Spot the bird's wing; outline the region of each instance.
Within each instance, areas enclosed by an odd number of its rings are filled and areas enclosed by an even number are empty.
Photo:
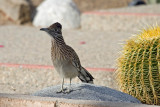
[[[66,52],[68,53],[71,64],[79,71],[81,70],[81,64],[79,58],[77,54],[72,47],[68,46],[67,45],[68,49],[67,47],[68,51]]]

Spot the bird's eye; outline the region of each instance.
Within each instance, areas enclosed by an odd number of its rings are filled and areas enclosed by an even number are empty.
[[[59,29],[55,29],[56,33],[58,30]]]

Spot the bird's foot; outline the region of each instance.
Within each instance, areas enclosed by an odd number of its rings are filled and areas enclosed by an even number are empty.
[[[56,92],[57,93],[62,93],[66,92],[62,89]]]
[[[68,89],[65,91],[65,94],[69,94],[71,91],[72,90]]]
[[[62,90],[55,92],[58,93],[68,94],[72,91],[70,89],[60,89]]]

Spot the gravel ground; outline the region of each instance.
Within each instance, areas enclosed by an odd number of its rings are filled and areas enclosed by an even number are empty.
[[[0,26],[0,45],[4,45],[4,48],[0,48],[1,52],[0,53],[0,62],[7,63],[31,64],[50,65],[52,65],[50,54],[51,41],[49,36],[44,32],[40,31],[39,28],[30,27],[24,26],[23,27],[19,26]],[[85,67],[95,67],[114,68],[115,66],[115,61],[118,56],[118,53],[121,48],[121,43],[126,39],[132,35],[130,33],[120,32],[107,32],[109,31],[104,32],[96,31],[74,30],[69,30],[67,31],[63,31],[63,34],[65,39],[67,43],[68,44],[73,47],[79,56],[82,64]],[[81,42],[86,42],[86,44],[81,44]]]
[[[149,13],[160,14],[160,4],[153,4],[151,5],[145,5],[137,6],[125,7],[114,9],[103,10],[103,11],[112,12],[120,12],[135,13]]]
[[[84,13],[81,16],[81,28],[87,30],[85,29],[91,30],[110,31],[117,32],[121,31],[122,32],[136,32],[144,28],[147,28],[148,26],[152,26],[156,24],[160,25],[160,4],[156,4],[158,5],[151,5],[139,6],[122,8],[105,10],[100,10],[96,12]]]
[[[55,70],[51,69],[36,69],[18,68],[0,67],[0,93],[11,93],[26,94],[30,94],[49,86],[57,85],[61,84],[62,80],[59,76]],[[94,80],[94,84],[100,85],[102,86],[106,86],[111,88],[118,89],[118,87],[116,83],[115,82],[114,76],[114,72],[110,72],[94,71],[90,71],[90,72],[93,76],[95,78]],[[81,82],[76,76],[76,78],[72,80],[72,83],[81,83]],[[69,80],[67,79],[65,79],[65,83],[69,84]]]
[[[26,26],[0,26],[0,45],[4,45],[4,47],[0,49],[0,63],[8,63],[29,64],[52,65],[50,54],[50,46],[51,48],[50,37],[46,33],[42,32],[37,28]],[[85,67],[92,67],[115,68],[116,60],[118,53],[121,48],[121,43],[126,39],[132,35],[130,33],[120,32],[107,32],[109,31],[103,32],[97,31],[75,30],[66,30],[62,32],[67,43],[75,49],[79,56],[81,60],[82,65]],[[45,87],[60,84],[61,80],[55,71],[50,69],[30,69],[24,68],[4,67],[0,67],[0,93],[18,93],[27,94],[32,93]],[[94,76],[95,80],[94,83],[98,85],[107,86],[111,88],[118,89],[117,85],[114,78],[113,79],[114,72],[90,71],[90,73]],[[73,80],[73,83],[80,82],[77,78]],[[85,42],[85,44],[81,44],[81,42]]]

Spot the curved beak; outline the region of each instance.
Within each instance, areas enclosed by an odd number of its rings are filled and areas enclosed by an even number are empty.
[[[48,31],[48,28],[42,28],[39,30],[44,31]]]

